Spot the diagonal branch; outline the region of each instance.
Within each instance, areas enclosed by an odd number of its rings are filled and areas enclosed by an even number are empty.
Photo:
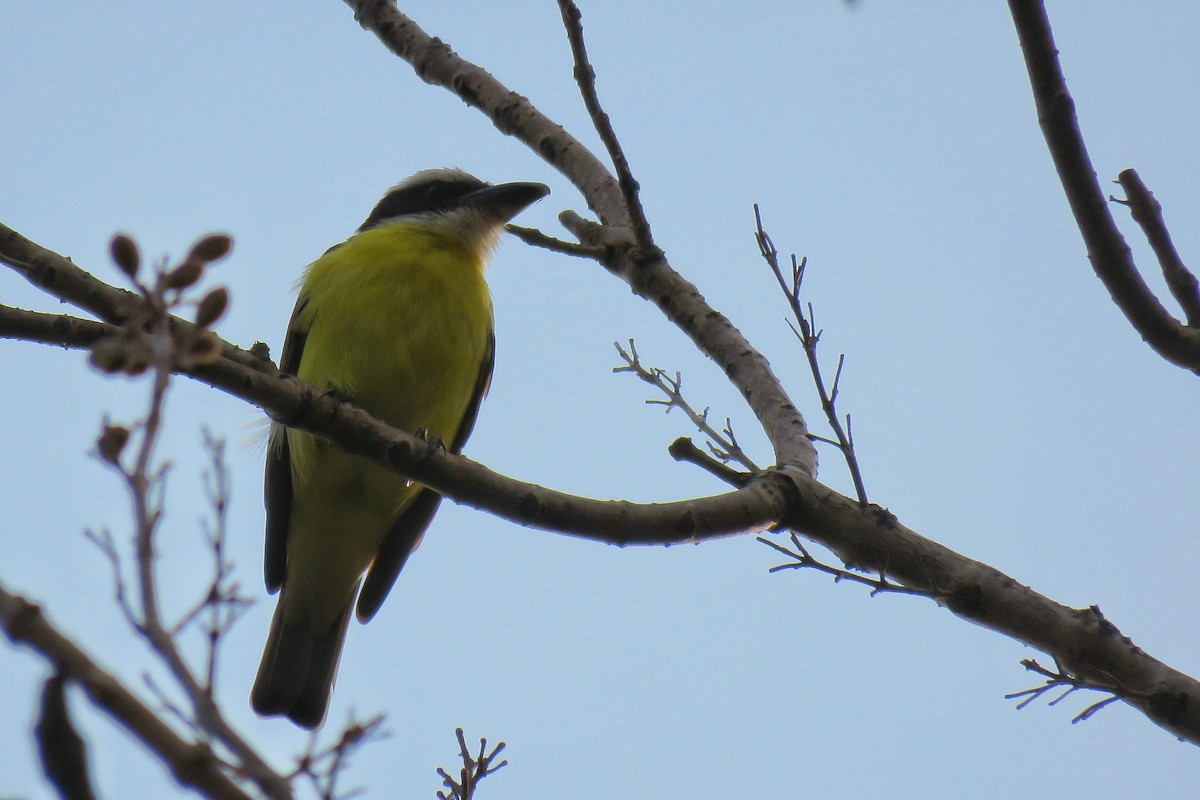
[[[40,607],[0,585],[0,624],[13,642],[30,647],[71,680],[78,683],[94,704],[116,719],[163,761],[179,784],[196,789],[207,797],[228,800],[248,800],[249,796],[224,773],[221,762],[207,745],[187,741],[180,736],[110,673],[100,667],[88,655],[53,626]]]
[[[1074,101],[1068,91],[1044,5],[1041,0],[1008,0],[1021,44],[1042,130],[1065,193],[1083,238],[1093,269],[1133,327],[1158,354],[1174,364],[1200,373],[1200,330],[1183,325],[1173,317],[1150,290],[1134,263],[1131,251],[1116,226],[1098,181],[1079,128]]]
[[[754,210],[756,227],[755,236],[760,253],[775,277],[788,302],[795,324],[789,323],[806,356],[811,376],[828,423],[836,438],[832,442],[842,453],[855,487],[856,494],[861,504],[867,506],[868,499],[850,428],[850,415],[846,414],[846,425],[842,425],[836,406],[845,355],[840,356],[831,389],[826,387],[817,352],[822,333],[815,325],[812,303],[807,304],[807,314],[800,297],[807,263],[806,257],[798,261],[794,253],[791,257],[790,277],[786,279],[779,261],[779,253],[771,238],[763,227],[759,206],[755,203]]]
[[[463,504],[479,508],[523,524],[620,545],[679,543],[766,529],[785,511],[786,480],[779,472],[765,472],[740,489],[727,494],[668,503],[648,504],[596,500],[567,494],[503,476],[411,434],[390,427],[362,411],[290,376],[281,375],[270,363],[262,360],[254,370],[224,358],[210,365],[181,368],[180,372],[252,403],[288,425],[320,435],[345,449],[428,485]],[[20,338],[81,349],[102,338],[113,328],[97,322],[0,306],[0,338]],[[225,342],[226,352],[238,349]]]
[[[389,428],[363,412],[293,378],[280,376],[267,361],[254,370],[222,358],[210,366],[190,368],[185,373],[259,406],[287,424],[316,433],[350,452],[429,485],[458,501],[524,524],[616,544],[663,544],[697,540],[742,530],[761,530],[776,524],[795,530],[829,548],[849,567],[879,574],[932,597],[956,615],[1021,641],[1054,657],[1065,670],[1083,681],[1103,679],[1121,698],[1182,739],[1200,744],[1200,683],[1138,649],[1095,609],[1073,609],[1055,602],[999,571],[916,534],[879,505],[866,506],[792,470],[773,469],[749,478],[746,486],[728,494],[677,503],[643,504],[577,498],[504,477],[409,434]],[[60,317],[42,314],[44,341],[49,340]],[[5,315],[0,312],[0,336],[5,335]],[[24,312],[21,325],[29,329],[28,313]]]
[[[536,154],[571,180],[603,224],[589,222],[568,211],[560,215],[560,221],[588,248],[601,248],[603,266],[626,281],[637,295],[655,304],[701,351],[717,363],[742,394],[774,447],[776,463],[814,476],[818,458],[804,419],[765,359],[726,317],[708,305],[695,286],[674,270],[657,248],[641,248],[632,227],[631,213],[618,182],[585,146],[517,93],[510,90],[483,69],[459,57],[443,41],[431,37],[387,0],[345,0],[362,26],[372,31],[388,49],[409,63],[421,79],[444,88],[485,114],[501,132],[518,138]]]
[[[1129,207],[1133,218],[1141,227],[1158,260],[1169,289],[1183,310],[1189,326],[1200,326],[1200,290],[1196,276],[1187,268],[1175,247],[1164,219],[1161,205],[1141,179],[1136,170],[1127,169],[1118,174],[1118,180],[1126,192],[1126,200],[1120,201]]]
[[[421,80],[442,87],[485,115],[502,134],[516,137],[571,181],[585,197],[590,208],[607,224],[627,227],[629,223],[619,185],[595,156],[563,127],[544,115],[526,98],[506,87],[483,68],[460,57],[442,40],[431,36],[396,7],[394,0],[345,0],[361,26],[375,34],[386,48],[410,65]]]
[[[601,105],[597,92],[595,71],[589,61],[583,34],[582,13],[572,0],[559,0],[559,6],[574,61],[574,76],[594,127],[606,149],[616,172],[624,203],[638,247],[648,252],[656,250],[649,223],[639,198],[640,187],[633,174],[623,149],[613,128],[609,117]]]

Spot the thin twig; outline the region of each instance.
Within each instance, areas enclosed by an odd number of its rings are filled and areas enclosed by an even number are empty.
[[[880,569],[878,578],[870,578],[850,570],[831,566],[813,557],[805,547],[797,534],[792,532],[790,538],[794,549],[790,549],[764,536],[758,536],[757,540],[778,552],[792,558],[793,562],[774,566],[769,569],[770,573],[793,569],[811,569],[833,576],[836,582],[849,581],[870,587],[872,597],[880,593],[893,593],[929,597],[934,597],[930,592],[905,586],[888,580],[884,571]]]
[[[473,756],[467,744],[462,727],[455,730],[460,749],[459,756],[462,764],[457,780],[447,771],[439,766],[436,773],[443,779],[442,784],[446,791],[437,791],[438,800],[472,800],[479,783],[486,777],[494,773],[508,764],[507,759],[495,764],[496,759],[506,746],[505,742],[499,742],[489,753],[486,738],[480,738],[478,754]]]
[[[569,256],[601,260],[607,255],[606,247],[590,246],[562,240],[544,233],[538,229],[520,226],[511,223],[505,226],[506,231],[514,235],[528,245],[538,247]]]
[[[807,262],[792,255],[790,277],[786,277],[779,261],[779,253],[763,226],[759,205],[755,204],[754,209],[756,228],[755,237],[762,257],[768,264],[787,300],[794,319],[789,326],[804,350],[823,411],[836,439],[835,443],[842,454],[852,479],[858,501],[865,508],[869,503],[859,463],[852,438],[849,434],[849,414],[844,428],[841,423],[836,405],[846,355],[840,354],[831,390],[827,392],[817,352],[821,332],[816,326],[812,303],[807,303],[807,311],[801,300],[801,290]],[[830,441],[810,434],[810,438],[822,441]]]
[[[167,393],[173,373],[181,362],[198,359],[208,332],[200,328],[181,328],[172,324],[172,312],[191,303],[185,291],[199,280],[208,264],[228,252],[228,238],[216,235],[199,240],[182,263],[169,269],[165,262],[154,268],[150,284],[139,279],[136,247],[127,236],[114,237],[114,258],[141,295],[141,304],[128,309],[128,321],[117,336],[98,341],[92,351],[92,363],[103,369],[138,374],[148,368],[151,375],[151,389],[145,416],[134,428],[137,439],[129,468],[121,455],[132,432],[107,423],[96,447],[100,456],[121,478],[130,497],[134,520],[134,570],[138,608],[131,609],[135,629],[165,665],[190,702],[191,714],[175,713],[206,738],[227,748],[236,763],[229,767],[255,783],[270,798],[286,798],[292,796],[286,782],[226,720],[214,697],[215,656],[211,654],[205,680],[198,679],[179,650],[173,635],[180,627],[169,628],[163,621],[157,585],[155,537],[163,515],[167,464],[156,464],[155,451],[163,425]],[[93,537],[111,562],[117,553],[110,540]],[[118,597],[125,595],[119,564],[114,564]],[[118,243],[132,248],[132,254],[118,255]],[[163,694],[165,709],[174,709]],[[207,349],[213,359],[220,349]]]
[[[358,720],[351,715],[339,734],[335,742],[321,749],[317,750],[317,732],[312,733],[308,750],[298,759],[296,768],[288,778],[303,776],[308,778],[321,800],[345,800],[362,794],[364,790],[356,788],[340,794],[337,790],[338,779],[344,774],[352,756],[368,743],[389,737],[389,733],[383,728],[384,716],[380,714],[364,720]]]
[[[1055,706],[1077,690],[1087,690],[1108,693],[1112,696],[1091,704],[1072,718],[1072,725],[1087,720],[1104,707],[1127,696],[1127,691],[1114,683],[1109,685],[1095,681],[1085,680],[1069,674],[1059,666],[1056,670],[1051,670],[1041,665],[1034,659],[1024,659],[1020,662],[1026,669],[1041,675],[1047,679],[1042,685],[1004,695],[1005,699],[1020,700],[1016,707],[1020,711],[1050,691],[1056,689],[1063,689],[1060,694],[1047,703],[1051,706]]]
[[[658,389],[666,396],[665,400],[652,399],[644,401],[651,405],[662,405],[667,414],[674,408],[680,409],[700,432],[708,438],[708,445],[713,455],[723,463],[737,462],[752,474],[760,473],[760,469],[739,446],[728,417],[723,431],[717,431],[708,421],[709,408],[698,412],[687,402],[682,393],[682,378],[678,371],[670,378],[664,369],[647,368],[641,364],[634,340],[630,339],[627,350],[618,343],[613,343],[625,365],[613,368],[613,373],[628,372]]]
[[[381,713],[358,721],[352,713],[333,744],[317,750],[317,734],[313,733],[308,750],[299,758],[291,778],[302,774],[309,779],[321,800],[348,800],[365,792],[363,788],[350,789],[339,795],[337,791],[337,781],[345,772],[353,755],[370,742],[388,738],[390,734],[383,727],[384,717]]]
[[[662,256],[653,241],[649,223],[639,198],[640,186],[633,176],[630,166],[610,121],[598,98],[595,72],[588,58],[583,32],[581,12],[572,0],[559,0],[559,6],[574,61],[574,75],[586,108],[597,132],[608,153],[614,168],[639,249],[643,251],[643,257],[649,258]]]
[[[1158,260],[1165,280],[1171,293],[1184,311],[1188,324],[1194,327],[1200,325],[1200,286],[1195,275],[1186,267],[1172,240],[1164,219],[1162,206],[1134,169],[1127,169],[1118,174],[1118,181],[1125,190],[1127,199],[1121,200],[1110,196],[1110,200],[1129,206],[1134,220],[1142,229]]]

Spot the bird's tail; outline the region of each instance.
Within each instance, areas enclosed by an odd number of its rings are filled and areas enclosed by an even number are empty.
[[[258,714],[264,716],[285,715],[298,725],[307,729],[317,729],[325,717],[350,616],[352,603],[348,602],[328,630],[314,632],[308,624],[284,624],[282,593],[274,614],[261,663],[251,694],[251,705]]]

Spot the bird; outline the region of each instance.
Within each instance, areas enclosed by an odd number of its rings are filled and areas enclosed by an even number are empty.
[[[481,402],[490,385],[495,351],[493,310],[484,272],[506,223],[550,192],[545,184],[530,182],[490,184],[458,168],[434,168],[415,173],[387,191],[354,234],[309,264],[299,282],[298,298],[285,335],[279,369],[360,408],[384,422],[459,453],[473,428]],[[317,729],[325,718],[352,609],[362,624],[374,617],[435,514],[441,499],[436,491],[345,451],[321,437],[272,423],[265,468],[266,525],[264,575],[268,593],[280,593],[251,695],[251,705],[260,716],[286,716],[302,728]]]

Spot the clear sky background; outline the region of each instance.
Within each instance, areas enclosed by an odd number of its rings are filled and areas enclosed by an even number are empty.
[[[779,293],[755,252],[751,203],[758,202],[779,248],[806,256],[827,366],[847,353],[841,410],[851,413],[869,494],[916,530],[1073,606],[1095,604],[1142,648],[1186,672],[1200,673],[1198,378],[1164,362],[1140,342],[1091,272],[1040,134],[1012,23],[1002,2],[680,4],[583,0],[584,21],[601,93],[639,179],[656,236],[674,264],[764,352],[819,432],[819,411]],[[434,796],[437,765],[454,767],[454,727],[508,743],[509,766],[482,786],[482,798],[743,797],[1194,797],[1200,754],[1120,704],[1072,726],[1090,695],[1017,711],[1003,695],[1038,683],[1017,662],[1040,655],[917,598],[881,596],[810,573],[767,574],[780,558],[749,536],[696,546],[621,549],[531,530],[447,503],[374,623],[350,630],[330,720],[385,710],[391,736],[360,753],[346,778],[373,798]],[[278,354],[302,266],[348,235],[387,187],[419,168],[456,164],[489,180],[544,180],[555,193],[517,220],[562,236],[555,214],[586,205],[557,174],[454,97],[420,82],[335,0],[294,3],[13,3],[0,34],[0,221],[112,281],[106,243],[117,229],[134,233],[146,253],[182,255],[198,235],[220,229],[236,237],[235,253],[208,278],[231,288],[234,303],[218,332],[243,347],[262,339]],[[732,422],[747,448],[764,464],[770,453],[735,391],[658,313],[597,266],[531,249],[507,239],[491,272],[499,337],[496,377],[467,454],[504,473],[593,497],[667,501],[723,491],[715,480],[665,453],[687,420],[642,404],[652,393],[629,376],[612,374],[615,341],[634,337],[647,363],[683,373],[686,396]],[[96,375],[79,353],[2,340],[0,579],[45,604],[52,619],[132,684],[160,671],[114,609],[108,566],[80,532],[104,527],[127,539],[129,507],[117,480],[88,454],[104,415],[127,422],[143,412],[147,383]],[[1135,166],[1160,199],[1183,256],[1200,267],[1199,17],[1191,3],[1051,3],[1049,13],[1100,178]],[[261,587],[261,414],[244,403],[180,378],[170,396],[163,452],[173,464],[161,550],[168,609],[187,608],[209,579],[200,538],[202,425],[229,441],[233,491],[229,541],[244,589],[260,599],[227,640],[218,691],[230,718],[284,770],[307,737],[285,721],[256,719],[246,701],[273,605]],[[554,2],[450,3],[404,3],[411,16],[593,146]],[[48,798],[29,737],[43,662],[28,652],[0,648],[0,798]],[[180,795],[164,772],[73,693],[102,795],[129,798]],[[53,311],[61,307],[8,272],[0,272],[2,302]],[[1162,287],[1137,228],[1115,211],[1154,287]],[[824,451],[822,480],[849,491],[838,456]]]

